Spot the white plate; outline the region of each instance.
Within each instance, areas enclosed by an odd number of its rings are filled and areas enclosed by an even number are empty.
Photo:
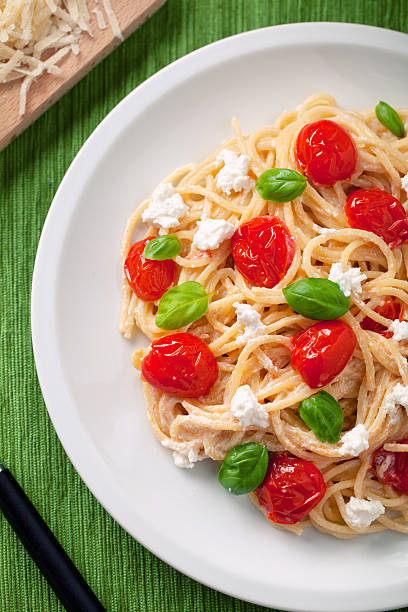
[[[57,192],[41,237],[34,273],[32,300],[33,345],[40,383],[49,412],[60,439],[80,475],[109,513],[136,539],[172,566],[215,589],[264,605],[295,610],[338,611],[383,610],[408,603],[408,538],[394,533],[379,534],[343,542],[309,529],[302,538],[274,529],[246,499],[229,496],[216,481],[217,464],[208,460],[192,470],[179,470],[173,464],[170,453],[158,444],[146,420],[141,385],[129,360],[134,346],[121,338],[117,330],[119,306],[119,245],[125,221],[138,202],[175,166],[202,159],[231,134],[230,118],[238,117],[245,132],[267,124],[285,108],[293,108],[307,96],[318,91],[333,93],[344,108],[357,109],[372,106],[381,98],[396,106],[407,105],[408,36],[398,33],[359,25],[317,23],[280,26],[242,34],[213,44],[191,54],[159,72],[124,99],[97,128],[76,157]]]

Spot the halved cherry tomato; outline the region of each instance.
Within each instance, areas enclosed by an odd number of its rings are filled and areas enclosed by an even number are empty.
[[[207,345],[199,338],[189,333],[176,333],[164,337],[153,342],[150,351],[142,361],[141,369],[143,378],[154,387],[176,397],[189,398],[207,395],[218,378],[218,367],[216,359]]]
[[[285,451],[270,457],[267,472],[264,480],[255,491],[259,503],[265,510],[269,519],[274,522],[284,524],[293,524],[303,520],[321,500],[326,492],[326,486],[322,475],[318,468],[311,462],[292,456]]]
[[[280,218],[273,216],[262,216],[254,218],[238,227],[231,239],[232,254],[236,268],[252,285],[270,288],[274,287],[285,275],[292,262],[295,251],[295,242],[286,225]]]
[[[145,301],[154,301],[158,299],[174,284],[177,273],[177,266],[173,260],[155,260],[145,259],[142,254],[146,245],[154,237],[149,237],[134,244],[130,249],[124,264],[124,270],[126,278],[131,288],[139,298]]]
[[[331,120],[321,120],[304,126],[300,131],[296,140],[295,157],[299,167],[313,182],[323,185],[332,185],[337,181],[349,179],[355,170],[357,153],[354,141],[345,129]]]
[[[345,211],[349,225],[354,228],[370,231],[381,237],[392,249],[404,243],[408,242],[408,220],[404,209],[401,203],[388,192],[378,189],[362,189],[351,192],[347,198],[345,206]]]
[[[342,371],[349,361],[353,353],[356,343],[356,338],[352,329],[340,319],[326,321],[320,321],[310,327],[291,337],[291,363],[293,368],[299,372],[307,384],[312,388],[319,388],[328,384]]]
[[[377,307],[373,310],[385,318],[392,320],[398,319],[402,322],[404,311],[401,302],[393,296],[387,298]],[[366,316],[361,322],[360,324],[363,329],[377,332],[387,338],[393,337],[393,333],[389,331],[387,327]]]
[[[375,475],[378,481],[383,484],[392,486],[397,490],[408,495],[408,453],[404,452],[397,452],[385,451],[384,448],[378,448],[373,454],[372,459],[371,470]],[[397,441],[397,443],[401,443],[408,444],[408,438],[404,438]]]

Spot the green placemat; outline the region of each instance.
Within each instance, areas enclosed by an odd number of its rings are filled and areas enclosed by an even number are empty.
[[[92,587],[110,612],[190,612],[219,611],[260,612],[264,609],[218,593],[191,580],[160,561],[125,533],[102,508],[79,478],[61,447],[47,414],[37,380],[31,345],[29,312],[32,270],[41,229],[56,189],[71,161],[88,136],[109,111],[128,93],[148,77],[172,61],[197,48],[221,38],[250,29],[289,22],[312,21],[345,21],[375,25],[408,32],[408,1],[403,0],[169,0],[166,5],[109,57],[0,155],[1,307],[1,382],[0,455],[13,472]],[[2,516],[0,522],[0,612],[61,612],[62,608]]]

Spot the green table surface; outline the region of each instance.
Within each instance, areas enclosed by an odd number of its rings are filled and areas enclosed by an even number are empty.
[[[109,612],[190,612],[219,611],[260,612],[263,608],[224,595],[191,580],[162,562],[130,537],[103,509],[78,476],[60,444],[48,416],[37,379],[30,337],[30,289],[35,255],[43,223],[57,187],[78,150],[97,125],[122,98],[155,72],[185,54],[214,41],[244,31],[277,24],[310,21],[341,21],[369,24],[408,32],[408,0],[169,0],[156,14],[13,143],[0,154],[1,308],[1,371],[0,456],[22,485]],[[0,517],[0,612],[59,612],[63,609],[5,520]]]

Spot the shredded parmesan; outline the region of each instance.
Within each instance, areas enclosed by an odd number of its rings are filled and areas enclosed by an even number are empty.
[[[20,115],[25,114],[27,95],[33,80],[45,73],[58,74],[62,71],[57,64],[70,52],[77,56],[80,52],[80,40],[83,33],[93,37],[90,21],[90,16],[86,0],[0,0],[0,84],[22,78],[20,93]],[[117,38],[124,39],[116,16],[111,5],[111,0],[103,0],[103,7],[112,31]],[[108,28],[103,13],[100,9],[93,9],[99,30]]]
[[[103,6],[105,10],[106,14],[112,30],[116,37],[123,41],[123,36],[116,16],[112,8],[111,4],[111,0],[102,0]]]
[[[97,20],[98,27],[102,30],[106,29],[107,27],[103,14],[101,10],[97,8],[92,9],[92,11],[95,15]]]

